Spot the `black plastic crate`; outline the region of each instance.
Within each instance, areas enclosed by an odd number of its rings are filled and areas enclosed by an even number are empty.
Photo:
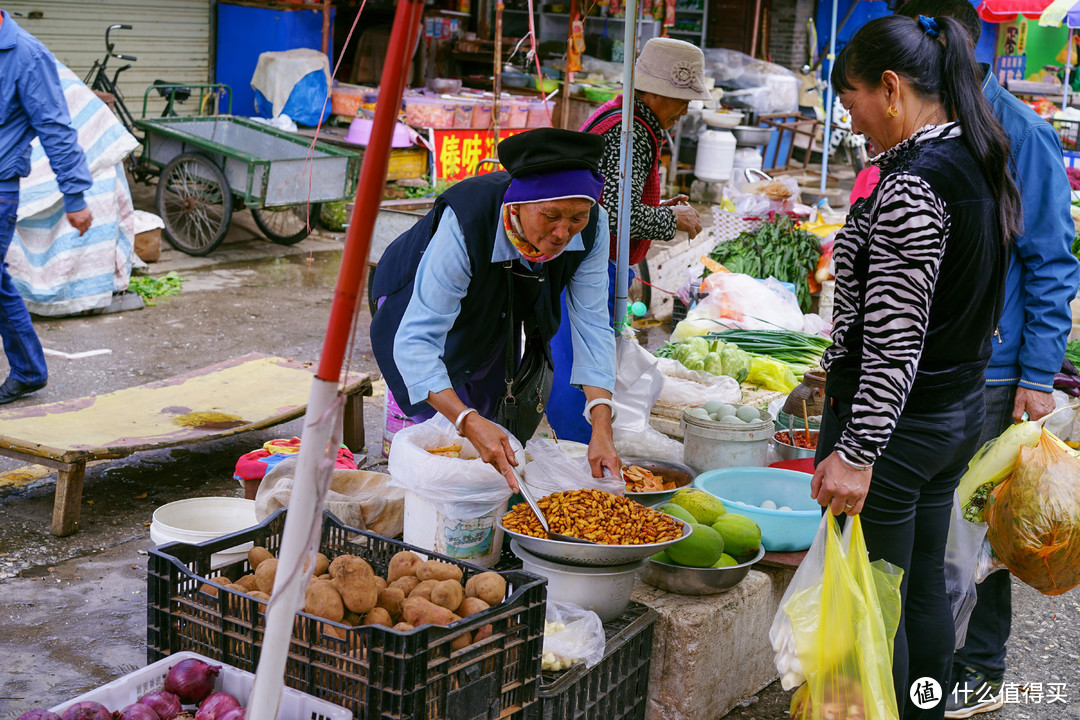
[[[539,691],[539,703],[530,707],[526,715],[527,720],[641,720],[645,718],[654,627],[658,614],[643,604],[632,602],[624,614],[604,625],[607,642],[603,660],[588,670],[580,663],[563,672],[544,671]]]
[[[525,719],[527,709],[536,702],[539,685],[547,580],[522,571],[506,571],[508,595],[502,604],[464,619],[449,628],[427,625],[405,633],[378,626],[349,627],[299,612],[290,643],[284,682],[291,687],[347,708],[363,720],[452,720]],[[254,598],[220,587],[215,597],[200,589],[207,577],[223,575],[234,580],[252,571],[247,560],[211,571],[211,554],[251,541],[278,555],[287,509],[282,509],[254,528],[196,545],[173,543],[151,549],[148,565],[148,662],[153,662],[177,651],[193,651],[250,672],[256,671],[265,628],[261,604]],[[343,525],[331,513],[325,513],[319,549],[330,558],[345,553],[361,556],[382,576],[395,552],[408,549],[461,567],[466,578],[485,570],[449,557]],[[453,640],[492,624],[491,637],[458,650],[452,650]],[[323,631],[327,625],[335,627],[343,639]]]

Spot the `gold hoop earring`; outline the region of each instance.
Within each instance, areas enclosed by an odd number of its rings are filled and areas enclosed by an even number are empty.
[[[887,113],[888,117],[892,118],[896,118],[899,114],[899,112],[894,106],[890,105],[887,109]]]

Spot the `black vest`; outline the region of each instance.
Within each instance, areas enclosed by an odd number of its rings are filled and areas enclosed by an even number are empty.
[[[426,402],[412,404],[394,358],[394,342],[401,319],[411,299],[418,266],[447,205],[452,209],[463,231],[472,274],[456,320],[447,337],[442,358],[453,387],[459,387],[496,352],[504,349],[507,336],[506,314],[510,304],[506,264],[491,261],[501,217],[502,199],[511,179],[507,172],[496,172],[464,180],[441,194],[428,214],[390,244],[379,261],[373,282],[372,297],[385,299],[373,317],[370,330],[373,353],[390,391],[405,414],[412,416],[428,407]],[[560,324],[560,295],[595,243],[598,212],[595,204],[582,237],[585,251],[565,251],[556,258],[543,264],[539,273],[530,273],[524,265],[514,260],[514,318],[524,322],[527,331],[537,331],[547,344],[554,335]]]

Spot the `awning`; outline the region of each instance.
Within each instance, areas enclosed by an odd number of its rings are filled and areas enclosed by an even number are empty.
[[[976,10],[982,19],[989,22],[1011,22],[1021,15],[1037,21],[1051,3],[1050,0],[982,0]]]
[[[1039,25],[1046,27],[1060,27],[1063,22],[1070,28],[1080,28],[1080,0],[1053,0],[1039,18]]]

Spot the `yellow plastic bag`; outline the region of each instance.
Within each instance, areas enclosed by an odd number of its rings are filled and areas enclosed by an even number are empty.
[[[825,513],[825,533],[820,533],[815,542],[824,542],[818,582],[795,592],[782,604],[781,609],[789,617],[796,650],[806,682],[793,696],[790,711],[791,720],[896,720],[898,714],[892,678],[893,641],[899,620],[901,570],[883,561],[869,562],[859,516],[850,517],[842,539],[834,515]]]
[[[749,374],[744,382],[771,390],[789,393],[798,385],[798,381],[789,367],[782,362],[759,356],[752,356]]]

